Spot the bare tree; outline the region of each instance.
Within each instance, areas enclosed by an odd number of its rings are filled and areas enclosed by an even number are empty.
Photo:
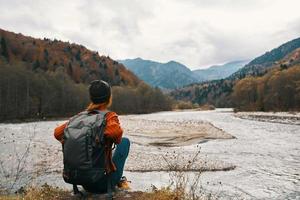
[[[182,165],[180,161],[184,160],[185,155],[179,154],[166,154],[163,158],[167,164],[169,173],[170,180],[170,184],[169,188],[172,188],[175,194],[177,199],[187,199],[191,200],[208,199],[213,199],[210,193],[205,192],[200,183],[201,178],[202,170],[194,170],[194,166],[200,158],[201,148],[198,144],[197,146],[197,151],[191,156],[189,158],[188,162]],[[188,176],[187,172],[193,172],[193,177]]]
[[[1,175],[2,179],[0,182],[0,190],[5,191],[9,193],[14,191],[16,186],[21,182],[31,181],[27,179],[30,174],[28,174],[30,173],[25,171],[28,163],[28,160],[33,141],[36,135],[36,123],[33,127],[33,130],[31,134],[29,133],[28,141],[25,145],[24,149],[20,150],[19,149],[18,144],[16,144],[14,138],[12,142],[13,148],[13,154],[9,155],[11,159],[9,160],[5,159],[4,155],[0,157],[0,177]]]

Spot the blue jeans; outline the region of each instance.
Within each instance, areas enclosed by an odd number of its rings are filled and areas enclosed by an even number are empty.
[[[114,187],[118,184],[120,180],[123,175],[124,168],[126,160],[128,156],[130,148],[130,142],[128,138],[124,137],[123,137],[120,144],[116,145],[116,148],[114,153],[112,159],[116,167],[116,171],[111,174],[111,178],[112,186]],[[98,182],[92,186],[83,186],[85,190],[95,193],[105,193],[107,190],[107,177],[105,177]]]
[[[117,170],[116,171],[112,173],[111,177],[112,181],[112,185],[114,186],[118,184],[120,180],[123,175],[124,168],[126,160],[128,156],[130,148],[130,141],[128,138],[124,137],[123,137],[120,144],[116,145],[116,148],[112,158],[113,161],[116,166]]]

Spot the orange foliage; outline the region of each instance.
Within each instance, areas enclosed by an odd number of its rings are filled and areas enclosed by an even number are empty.
[[[123,65],[118,63],[110,58],[105,56],[99,56],[98,53],[87,49],[84,46],[56,40],[53,41],[45,38],[43,40],[17,34],[0,29],[0,38],[5,40],[8,52],[8,58],[6,58],[9,63],[13,63],[23,61],[28,69],[33,69],[34,62],[35,64],[34,70],[55,71],[60,67],[65,68],[65,72],[71,77],[71,79],[78,83],[88,83],[95,79],[104,79],[114,85],[126,85],[137,86],[141,81],[131,72],[125,69]],[[116,80],[114,71],[118,68],[121,78]],[[5,59],[0,54],[0,59]],[[100,68],[105,66],[105,70]],[[71,67],[73,72],[71,74]]]

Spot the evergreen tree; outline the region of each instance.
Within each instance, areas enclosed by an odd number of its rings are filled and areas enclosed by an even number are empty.
[[[7,46],[6,41],[4,37],[1,38],[1,44],[2,54],[8,61],[9,59],[9,55]]]

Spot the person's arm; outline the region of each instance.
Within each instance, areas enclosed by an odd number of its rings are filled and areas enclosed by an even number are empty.
[[[59,141],[62,143],[63,142],[63,138],[64,130],[68,122],[65,122],[65,123],[55,128],[54,133],[54,137]]]
[[[109,139],[113,142],[117,144],[118,144],[121,142],[123,131],[120,125],[119,118],[118,120],[118,115],[114,112],[110,112],[106,114],[106,127],[104,131],[104,133],[105,137]]]

